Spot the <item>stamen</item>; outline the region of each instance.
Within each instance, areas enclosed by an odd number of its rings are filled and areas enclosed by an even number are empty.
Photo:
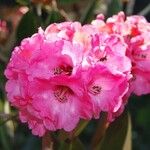
[[[100,94],[102,88],[100,86],[96,85],[95,85],[91,87],[89,91],[90,91],[91,94],[95,95]]]
[[[67,67],[62,67],[62,69],[65,73],[67,75],[71,75],[73,67],[72,69],[72,66],[65,66]]]
[[[67,75],[71,75],[72,71],[72,67],[70,66],[62,66],[54,68],[54,75],[58,75],[62,74]]]
[[[142,52],[134,53],[133,51],[132,55],[135,57],[133,58],[140,61],[141,59],[141,61],[145,60],[149,60],[150,57],[149,56],[148,52]]]
[[[62,86],[58,87],[58,88],[54,93],[54,95],[58,101],[63,102],[63,103],[67,101],[68,100],[67,97],[69,93],[70,95],[70,89],[69,88],[64,86]]]
[[[54,68],[54,75],[58,75],[62,73],[63,71],[61,68],[57,67],[58,68]]]
[[[136,75],[133,73],[132,75],[134,76],[129,80],[131,81],[135,81],[136,79]]]
[[[107,59],[107,57],[105,56],[101,58],[100,57],[99,61],[106,61]]]

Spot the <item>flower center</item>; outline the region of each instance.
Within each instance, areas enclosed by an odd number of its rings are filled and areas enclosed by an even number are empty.
[[[101,58],[100,57],[99,61],[103,61],[102,62],[107,60],[107,56],[105,56]]]
[[[89,89],[89,92],[94,95],[97,95],[101,93],[101,89],[103,88],[99,87],[101,86],[95,85],[93,86]]]
[[[68,100],[68,96],[71,94],[72,90],[69,88],[65,86],[58,86],[54,93],[55,98],[60,102],[64,103],[65,102]]]
[[[150,58],[150,56],[147,51],[141,51],[139,52],[132,52],[132,54],[134,58],[135,59],[141,61],[145,60],[149,60]]]
[[[72,69],[72,66],[60,66],[55,68],[54,69],[54,75],[58,75],[62,74],[67,75],[71,75],[73,67]]]

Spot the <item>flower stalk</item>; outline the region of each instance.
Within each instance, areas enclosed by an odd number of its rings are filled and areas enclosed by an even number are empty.
[[[54,150],[53,145],[54,145],[54,141],[53,141],[52,137],[48,131],[42,138],[42,150]]]

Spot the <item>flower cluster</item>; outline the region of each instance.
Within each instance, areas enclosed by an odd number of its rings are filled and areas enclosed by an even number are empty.
[[[149,67],[150,63],[150,24],[143,16],[132,16],[126,17],[124,13],[122,12],[121,12],[116,15],[112,16],[114,17],[108,18],[105,23],[104,20],[104,16],[102,15],[98,15],[96,20],[92,21],[92,24],[101,32],[105,32],[109,34],[117,34],[121,35],[124,39],[124,40],[128,47],[127,48],[126,55],[131,61],[132,65],[131,72],[133,77],[131,81],[130,80],[130,85],[129,96],[132,92],[133,93],[137,95],[147,94],[150,93],[150,71]]]
[[[8,79],[6,85],[6,89],[9,101],[19,110],[19,117],[22,122],[27,122],[34,135],[43,136],[47,130],[54,131],[61,129],[68,131],[73,130],[81,119],[89,120],[93,118],[99,118],[102,111],[108,113],[108,120],[111,121],[122,112],[129,96],[132,92],[138,95],[150,93],[150,71],[149,67],[150,61],[150,44],[149,40],[150,34],[150,25],[142,16],[132,16],[125,18],[124,12],[120,12],[119,14],[109,18],[104,22],[104,15],[98,15],[96,20],[92,21],[92,23],[83,26],[78,22],[65,22],[57,24],[55,23],[47,27],[44,32],[40,27],[38,32],[31,37],[27,38],[22,41],[20,46],[16,47],[13,52],[9,63],[5,71],[5,74]]]

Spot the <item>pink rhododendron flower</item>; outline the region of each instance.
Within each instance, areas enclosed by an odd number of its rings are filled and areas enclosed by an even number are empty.
[[[127,46],[123,38],[122,39],[119,35],[111,34],[112,35],[102,33],[101,34],[97,34],[93,35],[92,40],[92,48],[88,55],[87,56],[87,61],[91,64],[89,65],[100,64],[105,65],[113,74],[117,73],[124,74],[128,75],[128,78],[130,78],[131,62],[129,58],[126,55]]]
[[[99,118],[99,115],[101,111],[112,113],[114,113],[118,111],[118,110],[122,105],[122,99],[123,97],[126,93],[128,89],[128,79],[124,76],[126,75],[117,74],[113,74],[104,66],[98,64],[93,67],[88,68],[85,72],[84,70],[82,77],[83,77],[83,81],[85,85],[85,90],[86,88],[87,93],[90,98],[92,104],[93,114],[95,118]]]
[[[101,43],[98,41],[97,45],[92,44],[94,36],[95,29],[90,25],[83,26],[79,23],[64,22],[66,23],[54,24],[50,25],[45,31],[39,28],[39,32],[33,35],[32,37],[24,39],[19,46],[14,49],[12,56],[5,72],[6,77],[10,80],[7,81],[6,88],[8,98],[12,105],[19,109],[19,115],[22,122],[27,122],[33,134],[43,136],[46,130],[54,131],[59,129],[63,129],[66,131],[70,131],[75,128],[80,119],[91,119],[92,117],[98,118],[101,111],[111,112],[115,112],[122,106],[122,98],[128,88],[128,84],[126,76],[122,70],[117,74],[117,67],[114,75],[109,66],[104,64],[95,62],[95,64],[84,65],[86,59],[88,61],[90,54],[94,58],[92,54],[96,46],[99,47],[105,45],[105,51],[107,51],[107,45],[111,43],[111,50],[107,54],[112,52],[115,59],[115,53],[121,56],[124,55],[126,47],[119,38],[115,37],[105,38],[102,34]],[[123,51],[118,51],[120,47]],[[98,53],[102,53],[100,49]],[[116,91],[112,93],[112,89]],[[98,64],[95,68],[94,66]],[[95,72],[98,71],[98,74]]]
[[[130,83],[131,87],[130,88],[129,93],[134,93],[137,95],[147,94],[150,93],[150,80],[148,74],[150,73],[149,70],[149,65],[150,61],[149,57],[150,53],[150,46],[149,42],[150,34],[150,23],[148,23],[146,19],[142,16],[133,16],[125,17],[125,13],[121,12],[116,15],[107,19],[105,23],[104,21],[104,17],[100,17],[103,15],[98,15],[96,20],[92,21],[92,25],[96,27],[99,31],[100,32],[105,32],[111,34],[118,34],[122,36],[127,45],[127,47],[126,56],[130,58],[132,62],[132,67],[131,71],[133,75],[133,78]]]
[[[132,61],[133,65],[132,69],[133,79],[131,81],[131,87],[130,92],[132,92],[132,91],[137,95],[147,94],[150,93],[150,75],[149,77],[150,71],[149,67],[150,63],[150,43],[148,42],[148,38],[150,38],[150,32],[147,32],[132,38],[130,42],[130,44],[129,49],[130,47],[129,55]]]
[[[150,72],[149,68],[150,60],[150,41],[149,43],[150,35],[150,23],[148,23],[144,17],[140,16],[129,16],[131,17],[127,17],[126,23],[130,24],[131,28],[132,28],[130,36],[131,37],[127,43],[128,43],[128,47],[129,47],[127,55],[132,61],[132,70],[133,78],[131,81],[131,87],[129,92],[132,92],[136,94],[137,95],[147,94],[150,93],[150,78],[149,76]]]
[[[46,28],[45,32],[46,38],[47,39],[54,40],[54,41],[60,38],[60,39],[64,39],[66,41],[70,41],[74,44],[80,45],[82,48],[84,52],[86,52],[93,47],[91,47],[91,42],[92,38],[91,35],[96,33],[97,29],[95,28],[91,25],[86,25],[82,26],[81,23],[77,22],[64,22],[62,23],[57,23],[53,24]]]
[[[5,72],[6,77],[9,79],[6,85],[6,90],[8,93],[8,97],[13,106],[17,107],[20,112],[20,119],[24,122],[28,122],[29,126],[32,130],[33,134],[41,136],[45,133],[46,130],[50,130],[54,131],[58,129],[63,129],[67,131],[73,130],[79,121],[80,118],[91,118],[92,116],[89,100],[85,94],[82,81],[79,75],[77,75],[76,71],[80,64],[82,60],[82,50],[80,45],[74,44],[61,38],[56,39],[55,41],[47,38],[45,33],[40,29],[38,33],[29,38],[24,39],[19,47],[16,47],[13,53],[9,63]]]
[[[72,22],[54,23],[47,27],[45,31],[40,28],[38,32],[31,37],[24,39],[19,46],[16,47],[12,53],[11,58],[5,71],[5,74],[8,80],[6,84],[6,89],[8,98],[11,104],[19,110],[19,117],[22,122],[26,122],[34,135],[43,136],[47,130],[52,131],[63,129],[68,132],[73,130],[77,125],[81,119],[99,118],[102,111],[107,112],[109,121],[112,121],[123,112],[125,106],[131,93],[139,95],[150,93],[150,71],[149,67],[150,63],[150,43],[149,45],[150,31],[149,24],[143,17],[135,16],[125,17],[124,13],[120,12],[119,14],[109,18],[108,18],[105,23],[103,15],[98,15],[96,20],[92,21],[92,24],[88,24],[83,26],[78,22]]]

